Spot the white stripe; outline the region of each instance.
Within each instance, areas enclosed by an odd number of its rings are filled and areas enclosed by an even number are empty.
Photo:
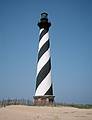
[[[35,96],[41,96],[45,95],[46,91],[47,92],[51,85],[51,70],[42,82],[41,82],[36,91]]]
[[[50,57],[50,47],[41,57],[38,62],[37,67],[37,76],[38,74],[44,65],[46,64]]]
[[[38,52],[41,48],[49,38],[49,33],[47,32],[42,38],[39,43],[39,45]]]
[[[41,33],[44,29],[43,27],[41,30],[40,28],[39,36]]]

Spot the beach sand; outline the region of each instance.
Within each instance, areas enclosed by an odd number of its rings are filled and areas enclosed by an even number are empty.
[[[31,106],[15,105],[10,105],[12,106],[8,106],[1,108],[0,109],[0,120],[92,120],[92,109],[81,109],[70,107],[45,107]]]

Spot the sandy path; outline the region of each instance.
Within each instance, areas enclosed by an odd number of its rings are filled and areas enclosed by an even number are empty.
[[[14,105],[16,106],[11,105],[13,106],[8,106],[4,108],[0,108],[0,120],[92,120],[92,109],[80,109],[69,107],[45,107],[29,106]]]

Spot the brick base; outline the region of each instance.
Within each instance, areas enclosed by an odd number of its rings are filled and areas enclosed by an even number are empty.
[[[54,99],[55,96],[34,96],[34,99],[33,104],[36,105],[43,105],[41,106],[46,105],[53,105]]]

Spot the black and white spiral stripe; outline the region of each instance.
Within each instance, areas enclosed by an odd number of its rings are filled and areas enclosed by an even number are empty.
[[[51,65],[50,50],[49,35],[49,33],[47,29],[41,28],[40,30],[39,41],[38,56],[37,70],[36,87],[35,96],[40,96],[49,95],[53,95],[52,87],[51,76]]]

